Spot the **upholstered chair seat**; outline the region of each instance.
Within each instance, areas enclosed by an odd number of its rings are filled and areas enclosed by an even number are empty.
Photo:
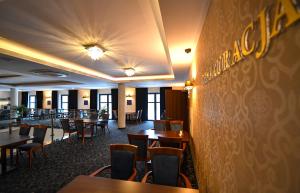
[[[111,160],[111,165],[105,166],[97,170],[91,174],[89,175],[95,177],[96,176],[106,170],[110,169],[111,173],[111,178],[113,179],[126,180],[131,180],[131,181],[135,180],[137,172],[136,171],[136,167],[135,169],[136,164],[137,146],[132,145],[128,144],[112,144],[111,146],[110,144]]]
[[[161,185],[174,186],[181,186],[182,179],[184,183],[187,188],[191,188],[191,184],[187,177],[182,173],[180,172],[180,168],[181,164],[183,151],[182,149],[165,147],[155,147],[153,148],[149,148],[150,155],[152,166],[152,171],[150,171],[143,177],[142,182],[142,183],[146,183],[150,174],[152,177],[152,183]]]

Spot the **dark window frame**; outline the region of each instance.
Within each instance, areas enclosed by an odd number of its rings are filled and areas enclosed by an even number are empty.
[[[157,113],[157,104],[161,105],[160,104],[160,100],[158,103],[156,99],[157,99],[157,96],[158,94],[160,98],[160,93],[152,93],[148,93],[147,97],[148,97],[149,100],[149,95],[153,95],[152,94],[154,95],[154,102],[149,102],[149,101],[148,99],[147,105],[150,103],[154,104],[154,120],[160,120],[160,117],[156,117],[158,116]],[[149,109],[148,112],[147,118],[148,120],[152,120],[153,119],[149,119]]]
[[[69,104],[69,98],[67,102],[63,102],[63,98],[65,95],[68,99],[68,95],[66,94],[61,94],[60,99],[61,99],[60,102],[60,108],[64,110],[65,112],[65,110],[68,111],[68,109],[63,109],[63,104],[66,103],[67,103],[69,109],[69,107],[68,102]]]
[[[32,109],[36,109],[37,107],[37,99],[36,95],[29,95],[28,105],[30,109],[31,108],[31,104],[34,103],[34,108]],[[35,102],[31,102],[31,97],[34,97],[35,98]]]
[[[112,114],[109,113],[110,106],[112,109],[112,94],[99,94],[99,104],[98,102],[99,112],[101,109],[100,110],[101,106],[101,103],[108,105],[107,106],[107,110],[109,114],[109,119],[112,119]],[[105,102],[101,102],[101,95],[102,96],[103,96],[106,95],[107,99],[107,101]],[[111,99],[111,101],[109,101],[109,100],[109,95]]]

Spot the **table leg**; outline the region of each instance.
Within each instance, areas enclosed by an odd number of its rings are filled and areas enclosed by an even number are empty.
[[[7,168],[6,167],[6,149],[7,148],[3,147],[1,149],[1,169],[2,175],[6,173]]]

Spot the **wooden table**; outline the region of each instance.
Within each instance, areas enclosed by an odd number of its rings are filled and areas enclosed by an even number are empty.
[[[195,189],[182,188],[176,187],[158,185],[136,182],[120,180],[116,180],[107,178],[94,177],[84,176],[77,176],[74,180],[57,192],[60,193],[199,193],[199,191]]]
[[[160,131],[153,129],[149,129],[147,130],[143,130],[138,132],[138,134],[147,135],[148,135],[148,139],[154,140],[158,140],[159,135],[160,136],[162,137],[182,137],[182,141],[188,143],[190,139],[190,136],[188,132],[187,131],[183,131],[181,136],[179,134],[179,132],[175,131],[168,130],[164,131]]]
[[[23,136],[19,135],[18,131],[13,131],[10,135],[8,132],[2,133],[0,135],[0,139],[1,157],[1,171],[2,175],[6,174],[7,170],[6,155],[6,149],[8,148],[15,147],[24,143],[29,140],[33,139],[33,137],[31,136]]]

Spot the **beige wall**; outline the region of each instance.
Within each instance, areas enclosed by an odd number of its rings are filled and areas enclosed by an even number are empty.
[[[240,39],[244,29],[252,20],[256,20],[258,14],[265,6],[274,5],[275,1],[269,0],[264,1],[256,0],[213,0],[210,7],[198,44],[195,61],[192,67],[191,78],[195,78],[195,85],[190,98],[190,120],[195,169],[200,187],[200,192],[211,193],[264,193],[268,192],[277,193],[293,193],[300,192],[300,104],[300,23],[295,23],[278,36],[272,39],[268,53],[262,58],[256,60],[253,53],[205,85],[202,80],[202,76],[225,50],[232,49],[234,40]],[[274,7],[272,7],[270,16],[274,17]],[[255,33],[259,33],[260,27],[256,25]]]
[[[78,109],[89,109],[90,107],[90,90],[78,90]],[[84,105],[84,100],[87,100],[88,101],[88,105]],[[83,98],[84,97],[86,98]]]
[[[50,90],[46,90],[48,91],[43,91],[43,108],[46,109],[51,109],[52,107],[52,91]],[[47,104],[47,101],[51,101],[50,105]]]
[[[0,109],[5,105],[9,104],[11,102],[7,99],[10,97],[10,91],[0,91]]]
[[[125,89],[125,96],[129,96],[129,95],[132,97],[126,97],[125,106],[125,112],[136,112],[136,92],[135,88],[131,88],[127,87]],[[132,105],[127,105],[127,100],[132,100]]]

